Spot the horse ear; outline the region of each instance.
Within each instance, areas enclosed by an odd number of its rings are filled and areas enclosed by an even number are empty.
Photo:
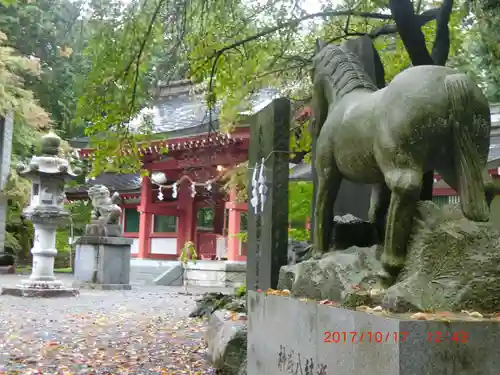
[[[327,43],[318,38],[317,40],[316,38],[316,53],[318,53],[325,47]]]

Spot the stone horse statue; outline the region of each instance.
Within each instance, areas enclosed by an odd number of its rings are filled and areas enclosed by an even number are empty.
[[[488,101],[471,78],[450,68],[439,66],[419,66],[410,68],[398,74],[388,86],[379,90],[366,73],[358,57],[344,45],[325,45],[318,41],[316,55],[313,61],[313,109],[317,138],[316,168],[318,176],[317,203],[315,212],[314,245],[313,256],[319,256],[328,251],[330,246],[333,217],[333,206],[343,178],[353,182],[373,185],[369,217],[377,226],[384,228],[385,223],[384,246],[380,261],[390,276],[395,277],[405,265],[406,247],[412,229],[413,219],[420,193],[423,173],[435,170],[460,195],[461,209],[468,219],[480,222],[489,221],[489,211],[485,196],[488,190],[495,188],[485,172],[489,149],[491,120]]]

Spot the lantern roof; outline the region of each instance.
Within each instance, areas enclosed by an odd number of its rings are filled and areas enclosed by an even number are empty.
[[[67,160],[57,156],[60,150],[61,138],[54,133],[48,133],[41,138],[41,156],[34,156],[31,160],[28,165],[21,163],[16,168],[18,174],[23,177],[42,175],[51,175],[69,178],[74,178],[81,174],[80,168],[72,169]]]

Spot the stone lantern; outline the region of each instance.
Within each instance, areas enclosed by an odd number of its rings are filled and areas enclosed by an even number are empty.
[[[81,173],[80,169],[71,170],[68,160],[58,157],[61,140],[56,134],[51,133],[44,136],[41,141],[41,156],[34,156],[28,165],[20,164],[16,167],[19,175],[32,181],[32,190],[30,204],[23,212],[27,219],[32,221],[34,228],[34,243],[31,252],[33,256],[32,272],[28,280],[24,280],[16,288],[3,288],[1,293],[20,296],[41,296],[46,297],[53,296],[78,295],[78,290],[64,287],[63,283],[54,277],[54,262],[57,254],[56,243],[56,230],[58,226],[69,220],[70,213],[64,207],[64,186],[66,181],[73,179]]]

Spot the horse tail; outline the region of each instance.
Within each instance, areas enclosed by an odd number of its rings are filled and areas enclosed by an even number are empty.
[[[467,218],[474,221],[489,221],[489,213],[485,196],[485,188],[483,178],[483,170],[482,159],[475,141],[472,136],[482,132],[478,128],[481,124],[475,117],[474,110],[477,106],[474,83],[468,75],[456,73],[445,77],[444,84],[448,94],[450,110],[450,118],[452,127],[453,149],[453,155],[462,211]]]

